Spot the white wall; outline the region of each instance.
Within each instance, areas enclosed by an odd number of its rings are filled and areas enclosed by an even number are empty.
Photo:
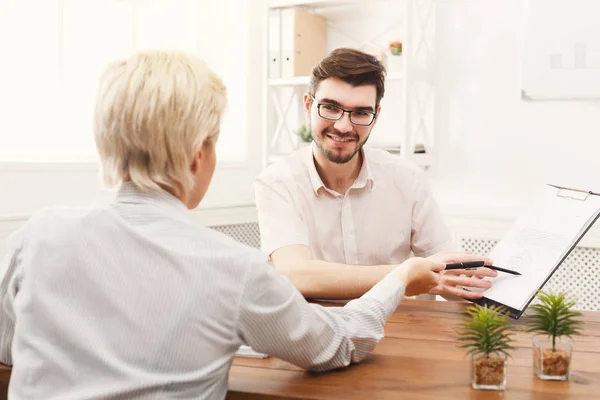
[[[527,197],[534,185],[552,182],[600,190],[600,102],[527,102],[521,99],[521,78],[524,20],[524,0],[437,0],[437,76],[439,80],[437,95],[439,144],[439,163],[433,172],[434,190],[443,210],[448,214],[471,216],[501,216],[511,218],[529,203]]]
[[[520,96],[524,14],[522,0],[437,0],[437,33],[438,89],[437,93],[438,161],[432,176],[436,196],[447,214],[474,216],[513,216],[527,204],[527,196],[534,184],[549,182],[586,186],[600,190],[600,160],[596,152],[600,147],[600,104],[576,102],[524,102]],[[108,194],[97,181],[97,171],[86,166],[72,170],[41,172],[48,165],[13,167],[0,164],[0,215],[26,214],[45,204],[82,204]],[[247,204],[252,202],[251,181],[229,180],[229,176],[238,176],[236,170],[225,170],[217,173],[204,206],[216,206],[224,204]],[[261,10],[251,6],[251,33],[244,41],[249,44],[250,69],[249,76],[262,76]],[[248,124],[252,137],[260,137],[260,111],[248,110]],[[260,98],[260,79],[249,79],[248,93],[255,98]],[[260,146],[257,140],[251,143],[257,151]],[[64,189],[68,184],[73,189],[68,192]]]
[[[57,205],[62,206],[74,206],[85,205],[95,201],[103,201],[109,199],[113,196],[114,189],[108,190],[100,180],[98,168],[95,164],[70,163],[14,164],[9,163],[5,164],[0,163],[0,218],[28,215],[41,207]],[[245,164],[223,165],[216,170],[210,188],[200,206],[201,209],[246,206],[254,204],[253,185],[252,177],[257,169],[251,169]]]

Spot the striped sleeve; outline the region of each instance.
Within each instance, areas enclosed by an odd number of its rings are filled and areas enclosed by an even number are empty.
[[[240,307],[240,334],[243,341],[257,351],[277,357],[309,370],[320,371],[338,368],[362,361],[371,351],[384,335],[384,324],[396,308],[404,295],[404,283],[394,278],[388,277],[381,281],[362,297],[348,303],[343,307],[324,307],[314,304],[309,304],[289,280],[267,265],[257,265],[251,273]]]
[[[19,256],[22,246],[19,242],[17,234],[13,234],[8,241],[8,252],[0,264],[0,272],[1,276],[0,287],[0,362],[7,365],[12,365],[12,343],[14,332],[15,323],[14,302],[22,276],[22,268],[19,262]]]

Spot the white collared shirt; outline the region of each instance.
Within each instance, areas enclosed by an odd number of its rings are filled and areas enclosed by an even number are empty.
[[[450,250],[454,248],[449,232],[444,223],[423,171],[417,166],[400,157],[379,149],[364,147],[362,167],[356,180],[346,193],[341,194],[325,187],[315,167],[312,150],[310,146],[299,150],[267,168],[255,181],[255,198],[259,216],[262,249],[268,254],[284,246],[293,245],[306,245],[310,247],[313,257],[318,260],[355,265],[371,265],[398,264],[409,258],[412,250],[416,256],[425,257],[443,250]]]
[[[190,213],[180,201],[168,194],[145,194],[126,183],[113,204],[77,209],[49,209],[37,213],[9,239],[9,254],[0,266],[0,362],[14,364],[8,393],[11,399],[166,399],[171,398],[222,399],[226,396],[228,373],[236,350],[243,342],[256,350],[314,370],[337,368],[362,360],[384,334],[383,325],[404,295],[404,284],[391,276],[384,279],[362,298],[351,302],[342,308],[324,308],[307,302],[288,280],[267,264],[265,255],[211,229],[195,224]]]

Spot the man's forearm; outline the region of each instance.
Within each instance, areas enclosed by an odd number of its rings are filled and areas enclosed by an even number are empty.
[[[395,265],[362,266],[341,264],[317,260],[298,260],[282,265],[276,265],[277,269],[289,279],[305,298],[318,299],[352,299],[362,296],[397,266]]]

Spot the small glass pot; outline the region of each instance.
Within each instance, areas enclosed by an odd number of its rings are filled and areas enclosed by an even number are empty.
[[[552,338],[545,336],[535,336],[533,339],[533,370],[534,374],[543,380],[569,380],[571,371],[572,349],[573,346],[571,341],[556,337],[554,349],[552,345]]]
[[[506,380],[507,358],[506,354],[491,354],[487,357],[481,353],[472,354],[472,386],[474,389],[485,390],[504,390],[506,387]]]

